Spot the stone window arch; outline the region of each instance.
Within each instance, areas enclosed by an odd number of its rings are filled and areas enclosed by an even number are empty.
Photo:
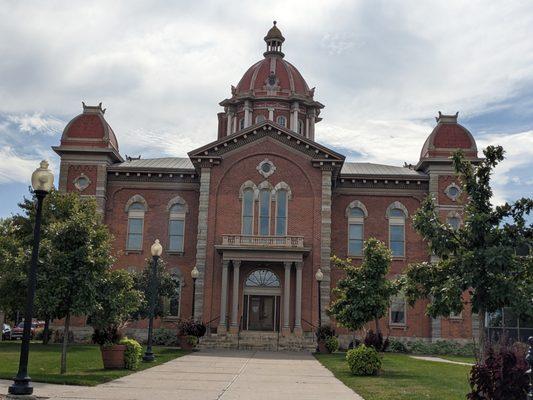
[[[130,198],[126,204],[125,209],[128,215],[127,233],[126,238],[126,250],[142,250],[143,242],[144,216],[148,208],[146,201],[141,195],[135,195]]]
[[[391,203],[387,209],[386,215],[389,222],[389,246],[392,252],[393,257],[405,257],[405,223],[408,216],[408,210],[401,202],[397,201],[392,203]]]
[[[345,213],[348,223],[348,256],[363,256],[364,232],[364,220],[368,215],[366,207],[363,203],[358,200],[353,200],[347,207]]]
[[[188,212],[188,206],[185,200],[180,196],[176,196],[169,201],[167,205],[167,210],[169,214],[168,231],[168,252],[182,252],[184,251],[186,215]]]

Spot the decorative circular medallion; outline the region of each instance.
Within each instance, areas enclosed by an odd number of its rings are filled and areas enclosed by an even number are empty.
[[[261,175],[265,178],[267,178],[272,175],[275,171],[276,167],[270,160],[266,159],[259,164],[256,168]]]
[[[462,192],[461,188],[456,184],[454,183],[449,184],[444,191],[447,196],[453,201],[455,201],[458,199]]]
[[[79,191],[83,191],[84,190],[89,186],[91,182],[90,180],[85,174],[81,173],[74,181],[74,185]]]

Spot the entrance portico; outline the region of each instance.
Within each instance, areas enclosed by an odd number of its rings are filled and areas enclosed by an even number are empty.
[[[219,326],[217,332],[222,334],[226,332],[236,333],[242,330],[281,331],[283,335],[291,334],[291,326],[295,335],[302,335],[302,274],[304,257],[310,250],[303,246],[303,237],[271,237],[231,235],[224,235],[221,245],[215,246],[222,256],[222,271]],[[231,310],[228,330],[227,319],[230,272],[232,272],[231,303]],[[292,289],[291,278],[293,267],[295,271],[294,293]],[[291,303],[295,309],[291,311]],[[242,310],[238,307],[242,303]],[[245,274],[241,273],[244,267]]]

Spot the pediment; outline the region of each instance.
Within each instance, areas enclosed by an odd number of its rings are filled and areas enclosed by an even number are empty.
[[[313,166],[320,167],[327,167],[336,170],[341,168],[345,158],[344,156],[332,150],[271,121],[265,121],[256,124],[194,150],[188,153],[191,160],[196,167],[215,165],[221,162],[226,154],[248,145],[263,138],[268,137],[296,150],[302,153],[312,162]]]

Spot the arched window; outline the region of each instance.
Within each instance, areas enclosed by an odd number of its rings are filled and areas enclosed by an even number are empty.
[[[270,235],[270,213],[271,195],[271,191],[268,189],[261,189],[259,195],[259,235],[267,236]]]
[[[286,127],[286,122],[287,124],[286,117],[284,116],[278,116],[276,120],[277,123],[282,126]]]
[[[254,188],[249,187],[244,190],[242,196],[243,201],[242,210],[242,235],[253,235],[254,206]]]
[[[255,121],[256,123],[260,123],[264,121],[265,121],[265,116],[261,114],[256,116]]]
[[[243,119],[242,117],[239,121],[239,130],[240,130],[244,129],[245,121],[244,117]]]
[[[134,201],[127,207],[128,217],[128,224],[127,239],[126,250],[142,250],[144,217],[146,209],[145,205],[139,201]]]
[[[389,246],[392,252],[393,257],[403,257],[405,254],[405,220],[407,216],[407,210],[401,203],[397,202],[390,205],[388,210],[389,228]]]
[[[304,129],[304,124],[303,120],[299,119],[301,120],[298,120],[298,132],[299,134],[303,135],[305,134]]]
[[[288,198],[288,194],[287,190],[283,189],[276,190],[276,236],[285,236],[287,233],[287,218]]]
[[[175,252],[184,252],[184,238],[185,226],[186,208],[186,204],[181,202],[176,202],[169,207],[169,243],[168,250]]]
[[[350,208],[348,222],[349,239],[348,250],[348,255],[353,256],[361,256],[363,249],[364,216],[365,215],[362,209],[358,207]]]
[[[270,270],[263,269],[261,270],[257,270],[252,272],[247,278],[245,282],[245,287],[257,287],[276,288],[280,287],[280,281],[278,276]]]
[[[447,222],[454,230],[458,230],[460,226],[461,222],[460,218],[457,216],[451,216],[447,218]]]

